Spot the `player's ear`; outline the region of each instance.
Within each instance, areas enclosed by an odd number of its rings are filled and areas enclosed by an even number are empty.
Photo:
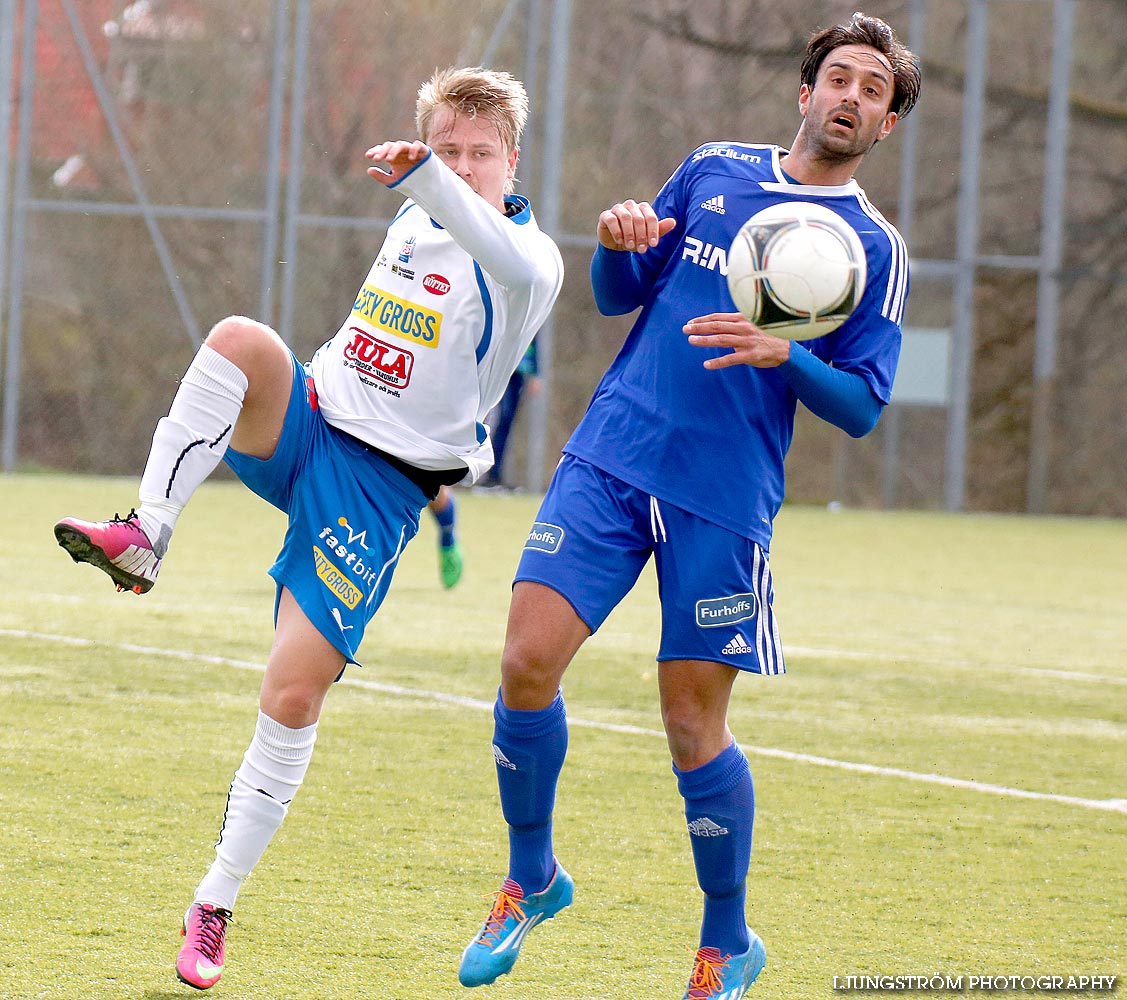
[[[515,147],[509,156],[507,170],[507,176],[510,180],[515,177],[520,152],[519,147]]]
[[[799,89],[799,100],[798,104],[801,115],[805,117],[812,94],[813,90],[808,84],[802,83]]]
[[[886,115],[878,134],[876,141],[881,141],[890,133],[898,120],[897,112],[889,111]]]

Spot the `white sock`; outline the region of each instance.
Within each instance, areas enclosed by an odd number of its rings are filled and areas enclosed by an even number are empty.
[[[292,800],[303,780],[311,758],[316,738],[317,724],[295,730],[286,727],[260,712],[253,739],[232,782],[214,861],[196,890],[195,902],[204,902],[232,910],[241,885],[255,867],[285,816]]]
[[[234,425],[241,411],[248,384],[246,376],[237,366],[204,343],[183,376],[167,416],[158,422],[139,490],[140,505],[137,511],[141,527],[152,543],[158,557],[163,557],[179,514],[193,493],[222,460]]]

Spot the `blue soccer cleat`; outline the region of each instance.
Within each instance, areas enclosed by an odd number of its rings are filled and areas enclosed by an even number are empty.
[[[550,919],[573,901],[574,882],[558,862],[552,880],[544,890],[525,898],[519,885],[508,878],[496,894],[492,909],[484,924],[464,951],[459,972],[459,982],[467,987],[491,984],[500,976],[509,972],[517,960],[520,948],[527,933],[540,922]]]
[[[749,949],[741,954],[721,956],[718,949],[711,947],[702,948],[698,951],[688,987],[682,1000],[740,1000],[754,982],[767,963],[765,948],[760,938],[749,927],[750,944]]]

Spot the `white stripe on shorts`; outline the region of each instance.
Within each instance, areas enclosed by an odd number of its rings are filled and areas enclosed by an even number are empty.
[[[381,583],[384,576],[391,567],[394,566],[405,548],[406,542],[406,534],[407,526],[404,524],[400,534],[400,538],[395,551],[391,557],[383,564],[369,594],[367,604],[370,605],[379,592]]]
[[[651,532],[655,542],[661,541],[666,543],[668,540],[665,527],[656,498],[652,496],[649,498],[650,504]],[[660,538],[657,536],[660,528]]]
[[[777,622],[770,602],[771,582],[769,562],[760,546],[755,544],[755,553],[753,563],[753,577],[756,595],[759,603],[759,613],[757,617],[755,637],[755,646],[762,674],[778,675],[785,672],[785,668]]]

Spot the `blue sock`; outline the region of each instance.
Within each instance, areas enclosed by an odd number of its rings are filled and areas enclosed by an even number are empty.
[[[494,711],[495,726],[493,744],[503,814],[509,826],[510,856],[509,877],[521,886],[526,896],[543,890],[551,880],[555,866],[552,844],[552,820],[557,782],[567,752],[568,732],[563,698],[561,691],[546,709],[535,711],[514,710],[505,707],[498,693]]]
[[[745,913],[746,881],[751,855],[754,814],[754,790],[749,764],[740,747],[733,741],[723,752],[702,766],[686,771],[673,767],[683,798],[698,882],[705,895],[699,947],[717,947],[722,954],[743,954],[750,946]]]
[[[432,512],[440,530],[440,545],[444,548],[448,548],[454,545],[456,540],[455,533],[456,510],[453,496],[451,496],[448,504],[441,512]]]

